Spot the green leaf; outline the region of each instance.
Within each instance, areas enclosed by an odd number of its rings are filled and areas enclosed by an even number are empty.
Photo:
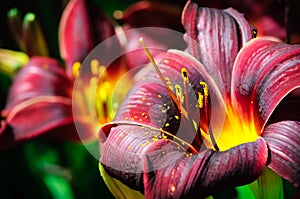
[[[61,177],[53,175],[45,175],[43,178],[45,184],[46,184],[50,191],[52,195],[53,199],[72,199],[74,198],[70,184],[64,179]]]
[[[258,199],[283,199],[284,197],[284,192],[282,178],[277,174],[273,171],[267,167],[266,167],[263,173],[257,180],[250,184],[245,186],[239,187],[237,189],[239,196],[240,199],[248,198],[250,197],[246,194],[250,194],[253,195],[249,198]]]
[[[48,189],[49,193],[53,199],[74,199],[73,192],[70,181],[72,177],[72,175],[69,169],[61,165],[60,164],[62,157],[59,144],[51,144],[47,142],[43,142],[42,140],[34,140],[36,141],[28,142],[25,146],[25,153],[28,165],[34,176],[42,181]]]
[[[236,199],[256,199],[256,198],[253,193],[250,187],[248,186],[250,185],[243,185],[245,186],[236,187],[237,194],[238,194]]]
[[[265,199],[283,199],[283,186],[282,179],[280,176],[270,169],[266,167],[263,173],[258,179],[258,184],[260,192],[260,198]]]

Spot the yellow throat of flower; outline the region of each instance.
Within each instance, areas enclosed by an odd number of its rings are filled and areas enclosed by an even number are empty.
[[[248,121],[248,119],[242,118],[240,118],[240,116],[235,110],[228,102],[227,105],[228,103],[226,114],[226,118],[223,130],[218,134],[220,135],[216,135],[216,140],[219,147],[220,151],[224,151],[241,144],[254,141],[258,138],[259,134],[255,127],[253,120],[252,121]]]

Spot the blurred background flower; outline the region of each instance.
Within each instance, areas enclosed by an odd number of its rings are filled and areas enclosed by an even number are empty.
[[[182,32],[183,28],[180,21],[181,11],[186,1],[182,0],[149,1],[123,0],[106,1],[102,0],[75,0],[71,1],[65,0],[43,0],[21,1],[14,0],[1,2],[0,11],[1,30],[0,35],[0,106],[1,113],[0,130],[0,157],[2,161],[0,165],[0,184],[1,198],[113,198],[100,176],[97,166],[99,161],[91,156],[83,144],[73,141],[78,139],[74,125],[70,103],[72,86],[76,72],[82,60],[97,44],[115,33],[117,27],[122,27],[126,30],[136,27],[154,26],[170,28]],[[245,14],[247,19],[258,28],[258,36],[267,35],[276,36],[291,43],[300,43],[300,27],[299,1],[293,0],[266,0],[262,1],[250,0],[237,1],[207,0],[196,0],[200,5],[221,8],[231,6]],[[125,70],[131,67],[149,61],[143,52],[135,52],[125,56]],[[133,35],[127,35],[127,43],[123,47],[129,50],[138,45],[138,39]],[[291,197],[296,189],[284,182],[285,197]],[[222,197],[225,192],[229,198],[233,190],[222,190],[215,198]],[[80,13],[72,13],[71,5],[77,5]],[[119,61],[114,68],[120,71],[124,70]],[[86,7],[79,5],[84,2],[93,3]],[[95,141],[89,145],[98,145]],[[104,118],[104,122],[112,118]],[[136,60],[137,55],[142,58]]]

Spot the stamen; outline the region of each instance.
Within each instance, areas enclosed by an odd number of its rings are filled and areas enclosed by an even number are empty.
[[[175,87],[176,96],[178,100],[179,100],[182,104],[184,100],[184,97],[182,93],[182,89],[180,85],[176,84]]]
[[[185,99],[185,106],[188,113],[189,111],[189,103],[188,88],[189,80],[188,76],[188,72],[186,68],[182,68],[181,72],[182,74],[182,76],[184,83]]]
[[[200,82],[200,85],[204,86],[203,87],[204,97],[206,102],[208,102],[208,97],[209,93],[207,84],[204,82]]]
[[[207,121],[209,120],[208,109],[208,97],[209,93],[208,86],[206,83],[207,82],[200,82],[200,86],[201,85],[203,86],[204,100],[204,107],[207,120]],[[209,129],[208,127],[209,135],[211,139],[212,144],[216,151],[219,151],[219,148],[217,144],[212,131],[210,127]]]
[[[204,104],[203,102],[204,98],[204,97],[201,92],[198,92],[198,104],[199,108],[203,108]]]
[[[145,43],[143,38],[141,37],[139,40],[143,47],[152,65],[156,71],[160,78],[167,90],[172,100],[176,105],[182,114],[187,118],[188,118],[188,116],[187,112],[181,104],[177,99],[173,92],[170,90],[169,86],[166,81],[158,67],[154,60]]]
[[[96,76],[97,74],[98,76],[98,70],[99,64],[98,60],[94,59],[93,59],[90,64],[92,74]]]

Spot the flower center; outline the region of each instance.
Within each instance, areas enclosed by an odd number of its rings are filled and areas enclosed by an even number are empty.
[[[253,121],[248,121],[247,119],[241,118],[240,117],[240,116],[228,102],[227,105],[227,112],[224,127],[220,134],[216,136],[217,141],[219,148],[220,146],[220,151],[228,150],[229,149],[233,147],[244,143],[251,142],[255,141],[258,137],[258,133],[256,129]]]
[[[214,129],[209,127],[213,121],[211,117],[213,117],[211,108],[214,106],[209,98],[209,89],[207,83],[203,81],[199,82],[201,89],[198,85],[197,99],[195,103],[190,99],[188,88],[192,86],[189,81],[189,76],[187,68],[181,68],[181,72],[183,83],[183,88],[177,83],[174,88],[168,77],[165,78],[156,64],[153,58],[145,44],[142,38],[139,39],[144,48],[149,59],[164,85],[167,90],[175,109],[177,108],[182,117],[180,125],[184,124],[184,128],[182,128],[185,132],[182,133],[183,137],[177,137],[176,133],[172,134],[167,132],[167,127],[165,133],[169,134],[176,142],[176,139],[185,141],[184,144],[190,144],[188,152],[197,153],[203,149],[202,147],[204,143],[206,148],[210,148],[220,152],[241,144],[254,141],[257,139],[258,135],[253,122],[240,117],[235,108],[231,104],[230,102],[226,103],[226,116],[223,128],[218,132],[214,132]],[[199,111],[199,116],[194,115],[195,110],[194,105]],[[192,140],[192,142],[187,142],[187,140]]]

